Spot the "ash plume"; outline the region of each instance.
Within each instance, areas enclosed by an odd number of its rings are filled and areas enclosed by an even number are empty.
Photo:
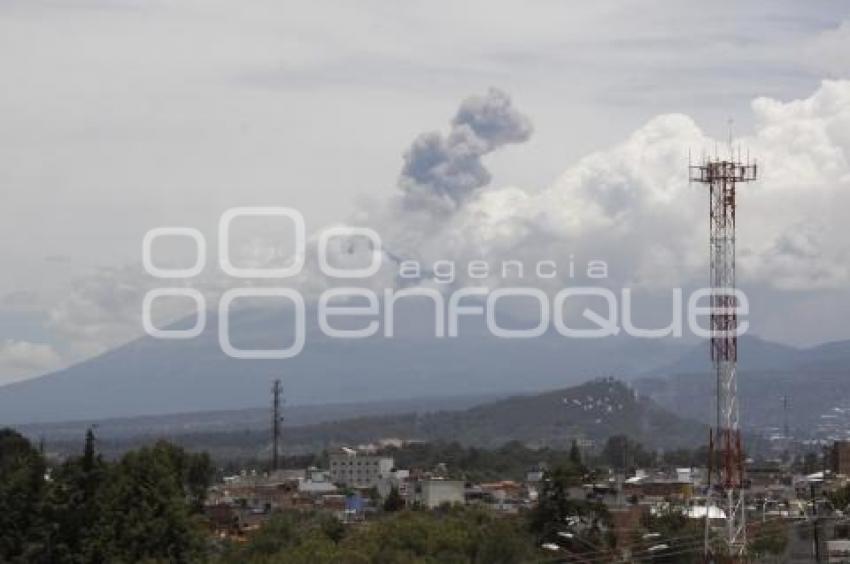
[[[451,123],[451,130],[445,138],[440,132],[427,132],[418,136],[404,155],[404,165],[398,184],[404,192],[404,203],[412,208],[432,207],[454,210],[474,192],[490,182],[492,176],[482,162],[482,157],[504,145],[525,142],[533,132],[529,118],[514,108],[508,95],[492,87],[485,95],[470,97],[463,101]]]

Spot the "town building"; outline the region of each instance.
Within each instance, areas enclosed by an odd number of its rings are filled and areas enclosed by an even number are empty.
[[[445,504],[465,504],[465,482],[458,480],[432,479],[419,479],[409,491],[412,505],[417,506],[421,506],[429,509],[438,507]]]
[[[850,564],[850,540],[844,539],[837,539],[835,540],[830,540],[826,542],[827,548],[827,562],[830,564]]]
[[[835,441],[832,448],[832,469],[835,474],[841,474],[850,476],[850,441]]]
[[[330,480],[335,483],[344,485],[349,487],[366,488],[376,487],[381,477],[390,475],[394,467],[394,461],[392,457],[370,454],[347,448],[343,448],[338,451],[330,454]]]
[[[404,499],[408,499],[409,495],[409,484],[410,474],[409,470],[403,469],[393,469],[391,472],[380,477],[376,486],[379,495],[381,499],[386,499],[390,494],[393,489],[397,490],[400,496]]]

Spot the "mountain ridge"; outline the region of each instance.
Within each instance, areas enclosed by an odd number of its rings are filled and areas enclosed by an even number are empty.
[[[588,440],[599,445],[613,435],[625,435],[652,448],[694,447],[704,441],[707,432],[704,424],[678,416],[639,394],[626,383],[610,378],[599,378],[575,386],[534,394],[515,395],[462,408],[387,414],[372,414],[299,425],[283,424],[283,450],[290,454],[313,453],[343,445],[354,446],[389,438],[402,440],[455,442],[480,448],[495,448],[512,441],[518,441],[530,447],[568,449],[574,440]],[[174,429],[170,432],[139,430],[137,434],[121,435],[105,426],[98,433],[101,451],[111,456],[158,438],[165,438],[195,450],[204,450],[224,458],[265,458],[268,454],[270,436],[267,409],[265,418],[234,421],[226,428],[219,426],[189,429]],[[42,429],[52,453],[65,454],[79,449],[82,432],[58,436]],[[24,429],[30,434],[40,432],[35,426]]]
[[[480,319],[467,319],[461,327],[461,339],[430,338],[422,304],[403,304],[396,316],[396,336],[349,340],[322,339],[314,321],[306,329],[312,338],[300,356],[284,361],[240,360],[227,357],[219,348],[215,314],[211,312],[206,329],[197,339],[174,341],[143,337],[68,368],[41,377],[0,387],[0,424],[44,423],[54,421],[83,420],[252,408],[265,402],[272,380],[281,378],[287,399],[293,405],[324,405],[337,402],[364,403],[444,396],[533,393],[576,385],[591,379],[608,376],[636,382],[640,390],[675,411],[679,408],[671,393],[662,393],[666,379],[682,374],[711,374],[707,344],[683,341],[618,337],[603,339],[567,339],[552,331],[536,339],[500,339],[490,335]],[[741,338],[739,370],[743,377],[750,372],[781,372],[797,366],[809,371],[840,371],[850,365],[850,341],[838,341],[802,350],[747,335]],[[291,336],[287,331],[285,313],[264,308],[236,311],[230,327],[239,347],[277,346]],[[684,403],[707,402],[700,396]]]

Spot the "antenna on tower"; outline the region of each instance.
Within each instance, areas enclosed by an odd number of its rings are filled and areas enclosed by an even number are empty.
[[[734,121],[730,116],[727,120],[728,136],[728,140],[729,156],[730,160],[734,160],[733,141],[733,125]]]
[[[276,379],[272,388],[273,400],[272,431],[273,438],[272,443],[272,471],[279,470],[279,453],[280,429],[280,425],[283,419],[281,412],[281,400],[282,388],[280,380]]]

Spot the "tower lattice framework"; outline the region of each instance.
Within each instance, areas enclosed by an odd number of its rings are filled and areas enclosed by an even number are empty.
[[[758,167],[730,156],[729,160],[705,159],[698,165],[689,165],[690,181],[709,185],[710,269],[711,305],[710,324],[710,354],[716,379],[716,426],[709,433],[709,499],[715,499],[725,515],[725,530],[723,535],[728,556],[740,556],[746,552],[746,524],[744,484],[744,458],[740,430],[740,408],[738,403],[736,365],[738,352],[735,277],[736,188],[739,183],[755,181]],[[706,552],[709,552],[708,526],[711,506],[706,504]]]

